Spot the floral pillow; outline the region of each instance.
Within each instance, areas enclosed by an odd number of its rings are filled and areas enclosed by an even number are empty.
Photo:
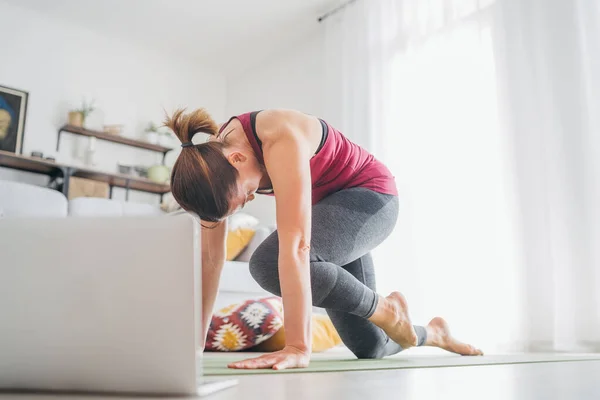
[[[205,349],[209,351],[221,351],[226,352],[247,350],[272,337],[283,325],[282,303],[280,297],[271,297],[258,300],[249,300],[243,303],[231,305],[220,310],[214,314],[209,329]]]

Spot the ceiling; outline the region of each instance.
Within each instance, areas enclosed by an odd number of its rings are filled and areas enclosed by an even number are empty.
[[[198,62],[203,62],[232,74],[242,71],[279,50],[318,29],[317,17],[341,4],[344,0],[51,0],[3,0],[18,6],[33,9],[72,24],[84,26],[92,30],[140,45],[151,47],[167,54],[183,55]]]

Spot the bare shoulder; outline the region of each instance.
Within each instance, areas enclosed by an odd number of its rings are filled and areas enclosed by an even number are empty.
[[[296,110],[286,109],[269,109],[260,112],[256,118],[256,128],[257,134],[262,141],[265,142],[282,139],[286,137],[292,137],[298,139],[306,139],[310,141],[313,136],[320,136],[320,121],[314,116],[309,115]]]

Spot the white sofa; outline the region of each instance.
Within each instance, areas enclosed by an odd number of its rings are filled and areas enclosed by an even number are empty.
[[[159,208],[149,204],[126,202],[100,198],[89,198],[81,197],[69,201],[69,216],[74,217],[81,217],[92,216],[96,217],[141,216],[153,216],[162,215],[165,213]]]
[[[65,196],[61,193],[50,189],[22,183],[0,180],[0,216],[7,217],[66,217],[68,214],[68,202]]]
[[[99,217],[148,216],[167,215],[158,206],[96,198],[77,198],[70,201],[60,192],[42,187],[10,181],[0,181],[0,218],[41,217]],[[256,284],[251,276],[246,262],[227,262],[224,267],[216,305],[217,309],[233,303],[253,298],[271,296]]]

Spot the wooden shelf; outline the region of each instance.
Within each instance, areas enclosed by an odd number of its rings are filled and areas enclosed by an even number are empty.
[[[57,153],[59,150],[61,132],[67,132],[73,134],[90,137],[95,137],[99,139],[143,149],[144,149],[164,154],[174,149],[167,147],[150,143],[145,141],[124,137],[119,135],[115,135],[103,132],[90,130],[70,125],[65,125],[58,131],[57,146]]]
[[[128,198],[129,190],[134,190],[146,192],[154,194],[163,195],[170,192],[170,185],[157,183],[148,179],[134,176],[106,172],[73,165],[64,164],[38,158],[26,156],[0,150],[0,167],[4,167],[24,171],[37,173],[47,175],[51,177],[61,177],[66,181],[63,185],[63,193],[68,196],[68,181],[71,176],[89,179],[107,183],[111,187],[118,187],[127,189],[126,198]]]
[[[0,167],[4,167],[23,171],[49,175],[58,174],[62,174],[62,166],[52,161],[46,160],[39,158],[18,155],[14,153],[0,150]]]
[[[118,174],[114,174],[91,170],[83,169],[73,171],[72,176],[94,180],[107,183],[111,186],[163,195],[170,192],[170,185],[157,183],[147,179],[133,176]]]

